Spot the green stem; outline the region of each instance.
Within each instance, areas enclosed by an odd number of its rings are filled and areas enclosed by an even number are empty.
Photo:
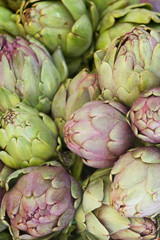
[[[75,157],[75,161],[71,169],[72,173],[72,174],[77,181],[80,181],[81,179],[81,175],[83,167],[83,163],[82,158],[76,155]]]

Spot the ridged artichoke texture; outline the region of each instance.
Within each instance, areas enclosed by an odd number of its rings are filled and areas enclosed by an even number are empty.
[[[16,107],[10,108],[4,113],[2,115],[0,119],[0,158],[4,164],[12,168],[17,169],[32,166],[38,166],[45,162],[49,160],[56,155],[56,149],[59,143],[58,136],[58,131],[56,126],[53,120],[47,115],[38,111],[30,106],[23,103],[19,103]]]
[[[103,102],[103,101],[98,100],[89,102],[84,105],[79,109],[71,114],[69,118],[66,122],[64,126],[63,132],[64,136],[64,140],[68,148],[73,152],[81,157],[86,165],[96,168],[101,168],[112,167],[114,163],[118,158],[120,154],[125,153],[129,149],[134,146],[134,135],[128,123],[126,118],[127,108],[121,104],[112,100]]]
[[[135,4],[132,4],[127,7],[119,9],[116,9],[112,11],[104,11],[101,17],[101,19],[98,26],[97,31],[96,50],[105,49],[107,49],[110,43],[116,38],[132,30],[132,28],[137,26],[141,24],[151,27],[157,30],[160,30],[160,13],[155,11],[152,9],[152,5],[148,3],[139,3]]]
[[[110,193],[109,195],[109,199],[111,206],[115,208],[122,216],[129,217],[148,217],[157,216],[160,211],[160,181],[159,177],[160,163],[160,152],[159,148],[150,146],[144,147],[137,147],[139,148],[129,150],[128,152],[120,156],[118,160],[114,165],[111,171],[111,180],[112,180]]]
[[[18,13],[17,14],[16,21],[22,35],[30,35],[41,42],[51,53],[55,52],[58,46],[61,46],[64,55],[69,65],[71,65],[70,70],[72,72],[74,72],[76,67],[75,65],[80,65],[83,57],[81,56],[89,50],[92,44],[93,36],[93,29],[95,29],[97,25],[98,19],[98,11],[95,5],[89,1],[79,0],[69,0],[47,1],[42,1],[30,0],[28,1],[24,1]]]
[[[160,50],[160,32],[145,26],[139,26],[134,28],[129,32],[114,40],[110,45],[106,51],[97,51],[95,54],[95,64],[98,72],[99,84],[102,93],[101,95],[102,99],[114,99],[124,104],[129,108],[132,106],[133,102],[135,102],[141,94],[148,89],[160,86],[160,70],[159,66]]]
[[[48,239],[58,234],[69,225],[72,220],[81,200],[81,188],[79,184],[65,169],[61,164],[54,160],[38,167],[31,167],[15,171],[7,178],[6,185],[7,191],[3,198],[1,208],[1,218],[3,222],[10,230],[13,239]]]
[[[82,239],[87,240],[106,240],[110,239],[125,240],[132,240],[136,239],[140,240],[151,239],[158,239],[158,219],[154,218],[150,219],[151,218],[126,217],[121,215],[117,210],[110,206],[109,199],[109,195],[111,182],[109,177],[110,169],[102,169],[96,171],[87,179],[86,179],[82,185],[83,191],[82,201],[80,206],[76,212],[75,218],[77,225],[78,229],[82,236]]]
[[[99,86],[97,73],[93,72],[91,72],[87,69],[84,69],[78,73],[73,79],[69,78],[62,84],[61,85],[54,97],[52,103],[52,115],[58,127],[61,138],[63,139],[64,135],[63,134],[63,130],[65,122],[66,122],[71,114],[82,107],[86,102],[92,101],[97,99],[100,93],[100,89]]]
[[[130,110],[127,115],[129,121],[132,129],[136,137],[148,144],[155,145],[158,147],[160,146],[160,130],[159,132],[160,126],[160,87],[158,87],[149,90],[143,93],[133,104]]]
[[[61,83],[67,78],[68,74],[68,70],[64,59],[61,50],[59,49],[55,52],[53,58],[49,53],[45,47],[38,41],[32,38],[28,39],[28,41],[18,36],[15,39],[8,35],[4,35],[0,34],[0,69],[1,73],[0,86],[0,90],[2,93],[0,97],[1,101],[0,107],[3,112],[3,106],[7,100],[4,100],[6,95],[6,99],[11,97],[6,89],[15,95],[21,99],[19,100],[29,103],[33,107],[37,108],[41,112],[49,113],[51,109],[51,102],[53,98]],[[1,96],[3,99],[2,101]]]

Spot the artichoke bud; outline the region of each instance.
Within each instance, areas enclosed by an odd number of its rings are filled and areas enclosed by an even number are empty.
[[[28,38],[28,42],[20,37],[14,39],[8,35],[0,35],[0,42],[1,46],[0,57],[0,69],[3,76],[0,82],[0,86],[5,88],[12,92],[13,94],[17,94],[21,101],[27,101],[31,106],[36,108],[40,111],[47,113],[49,113],[51,108],[51,103],[53,98],[61,83],[67,75],[67,68],[64,61],[62,61],[63,63],[59,64],[55,57],[56,66],[52,57],[44,46],[36,40],[33,40],[33,38]],[[60,72],[58,72],[62,70],[62,76]]]
[[[157,179],[158,170],[160,167],[160,150],[155,147],[147,146],[149,147],[139,147],[134,149],[130,149],[126,154],[121,155],[111,171],[111,177],[112,181],[109,198],[110,203],[122,216],[129,217],[153,217],[159,214],[160,208],[160,202],[159,193],[160,185]],[[130,181],[128,184],[126,181],[126,176],[128,176],[131,175]],[[139,175],[137,175],[137,169],[139,169]],[[141,193],[142,188],[143,192]]]
[[[51,118],[28,105],[21,103],[15,107],[9,109],[1,116],[0,125],[0,144],[1,148],[0,155],[2,161],[8,166],[16,169],[35,165],[39,165],[48,160],[54,155],[57,147],[57,140],[58,135],[57,128],[55,124]]]
[[[75,212],[79,205],[81,200],[81,189],[78,183],[63,167],[60,163],[53,160],[39,167],[31,167],[18,170],[13,172],[7,179],[6,186],[8,190],[3,199],[1,211],[1,218],[4,224],[9,227],[13,239],[17,239],[20,238],[25,239],[26,237],[30,239],[49,239],[55,236],[67,228],[73,219]],[[20,221],[19,217],[22,212],[24,213]]]
[[[88,69],[84,69],[79,73],[72,79],[67,79],[65,83],[61,85],[54,98],[52,102],[52,114],[58,126],[60,133],[61,136],[63,136],[63,127],[65,123],[65,122],[73,112],[82,107],[87,102],[95,100],[98,96],[100,92],[98,84],[98,77],[96,73],[89,73]]]
[[[112,169],[99,169],[92,174],[83,184],[83,195],[81,204],[76,212],[75,218],[79,232],[81,233],[83,239],[91,240],[96,239],[100,240],[115,239],[119,240],[138,239],[158,239],[159,234],[158,233],[159,226],[157,218],[128,218],[122,215],[115,209],[110,206],[109,201],[109,197],[111,185],[111,182],[109,178],[110,170]]]
[[[100,65],[98,61],[99,84],[102,91],[103,99],[116,99],[120,102],[129,107],[131,107],[134,101],[136,101],[143,92],[149,89],[160,86],[160,82],[158,61],[160,53],[159,49],[160,41],[160,36],[159,32],[155,30],[145,26],[139,26],[132,29],[131,31],[112,41],[111,45],[108,48],[104,57]]]
[[[157,12],[153,12],[152,9],[152,5],[147,3],[143,3],[139,4],[134,4],[122,9],[114,9],[109,11],[103,12],[103,16],[99,24],[98,28],[98,32],[97,36],[98,36],[96,43],[96,48],[97,50],[102,49],[107,49],[110,44],[112,40],[132,30],[132,28],[137,26],[141,24],[143,24],[147,25],[156,29],[159,29],[160,17],[159,13]]]
[[[72,113],[66,123],[63,130],[64,136],[64,140],[68,148],[73,152],[82,157],[85,164],[92,167],[98,168],[111,167],[117,159],[119,155],[126,151],[133,145],[134,141],[134,136],[129,125],[126,120],[127,109],[121,104],[110,100],[106,102],[95,100],[85,104],[79,109]],[[116,133],[118,130],[118,138]]]

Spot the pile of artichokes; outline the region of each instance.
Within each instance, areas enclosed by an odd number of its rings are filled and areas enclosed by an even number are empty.
[[[0,0],[0,240],[116,240],[160,240],[160,235],[160,0],[19,0]]]

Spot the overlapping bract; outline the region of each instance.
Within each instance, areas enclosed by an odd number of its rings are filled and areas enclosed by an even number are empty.
[[[148,218],[129,218],[121,216],[119,212],[110,206],[109,201],[109,192],[111,183],[109,179],[109,169],[102,170],[98,170],[84,182],[83,186],[84,190],[83,195],[82,202],[76,213],[75,217],[78,228],[82,236],[82,239],[89,240],[102,240],[115,239],[122,240],[137,239],[141,240],[150,239],[157,239],[157,226],[158,222],[153,218],[152,220]]]
[[[100,91],[98,81],[98,77],[96,73],[90,73],[88,69],[84,69],[78,73],[73,79],[67,79],[65,83],[61,85],[59,89],[54,97],[52,104],[52,114],[59,129],[61,137],[63,138],[63,128],[66,121],[73,112],[80,108],[86,103],[90,101],[96,100],[96,99],[100,93]]]
[[[149,90],[143,94],[141,96],[136,102],[134,102],[128,114],[128,117],[130,121],[131,127],[136,137],[146,142],[154,144],[159,144],[160,142],[160,88],[158,87],[153,89]]]
[[[112,182],[111,186],[110,195],[110,204],[116,209],[124,216],[129,217],[147,217],[159,214],[160,210],[160,180],[159,176],[160,166],[160,150],[155,147],[138,147],[140,148],[133,149],[124,154],[120,156],[119,160],[116,162],[111,171]]]
[[[159,31],[160,27],[159,28],[160,20],[160,13],[156,12],[153,12],[152,9],[151,5],[147,4],[135,4],[129,6],[125,8],[116,9],[111,11],[106,11],[106,14],[103,13],[103,17],[98,26],[97,30],[99,34],[96,43],[96,49],[107,49],[110,43],[116,38],[132,30],[132,28],[137,26],[141,24],[146,24],[144,25],[149,26]]]
[[[18,179],[16,183],[5,195],[2,203],[1,218],[6,225],[11,227],[11,232],[15,240],[16,239],[38,239],[41,237],[49,234],[54,235],[58,233],[67,226],[73,218],[75,213],[75,209],[78,207],[81,200],[81,191],[80,186],[76,180],[57,162],[53,161],[46,164],[46,165],[38,167],[32,167],[19,170],[10,175],[7,181],[10,185],[10,181]],[[8,222],[7,216],[8,216],[11,222]]]
[[[68,148],[75,153],[83,158],[84,163],[92,167],[101,168],[113,166],[113,164],[117,159],[119,155],[127,151],[133,145],[134,137],[129,125],[126,120],[125,115],[127,110],[122,104],[112,101],[105,101],[107,102],[99,101],[92,101],[86,104],[81,108],[73,113],[69,118],[64,126],[64,140]]]
[[[19,26],[23,29],[23,31],[39,40],[42,43],[52,52],[56,50],[58,45],[61,45],[65,56],[72,57],[80,57],[90,46],[92,42],[92,33],[93,35],[92,25],[86,8],[85,1],[81,0],[77,2],[76,0],[50,1],[42,1],[30,0],[28,1],[24,2],[17,18]]]
[[[10,109],[3,114],[0,119],[0,159],[8,166],[16,169],[31,166],[36,166],[41,164],[49,160],[55,153],[57,145],[57,141],[58,133],[57,128],[53,120],[48,116],[46,114],[40,113],[35,109],[27,105],[20,103],[18,106]]]
[[[115,98],[124,104],[130,107],[133,103],[140,95],[140,94],[146,90],[160,85],[160,70],[159,66],[160,48],[160,34],[159,32],[145,26],[138,26],[131,31],[114,40],[105,53],[105,56],[100,52],[97,51],[95,55],[95,61],[97,65],[97,69],[99,74],[99,81],[100,87],[102,91],[102,97],[105,99],[110,99]]]
[[[0,35],[0,71],[1,73],[0,86],[5,88],[12,92],[17,94],[21,100],[25,100],[29,102],[32,106],[43,112],[49,113],[51,106],[51,102],[62,81],[64,81],[67,76],[67,68],[65,68],[65,62],[61,54],[58,49],[56,53],[60,59],[57,61],[61,62],[62,61],[60,69],[56,67],[56,59],[54,63],[51,56],[47,50],[39,42],[32,39],[28,41],[25,40],[20,37],[13,38],[7,35]],[[64,64],[64,68],[62,67]]]

